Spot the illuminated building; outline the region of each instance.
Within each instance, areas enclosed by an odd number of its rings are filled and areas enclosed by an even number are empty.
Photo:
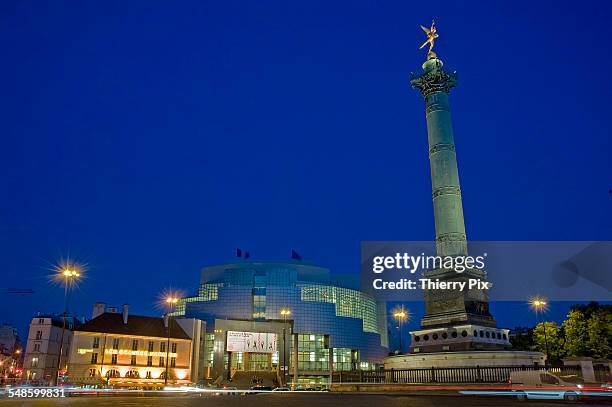
[[[17,376],[20,374],[21,368],[20,360],[21,354],[21,347],[18,332],[16,328],[7,324],[2,324],[0,327],[0,380],[2,380],[6,383],[17,380]]]
[[[236,263],[207,267],[202,270],[198,295],[180,299],[175,315],[196,318],[206,321],[204,377],[217,383],[232,381],[237,384],[240,377],[268,377],[271,384],[309,385],[327,383],[333,370],[374,369],[388,353],[385,304],[376,302],[372,297],[356,289],[347,287],[347,277],[333,276],[328,269],[297,261],[285,262],[268,262],[242,261]]]
[[[29,382],[36,384],[49,385],[57,373],[58,365],[58,357],[60,350],[60,341],[63,323],[63,319],[61,315],[38,315],[33,317],[30,323],[27,343],[25,349],[23,368],[24,379]],[[78,326],[80,322],[69,315],[66,319],[66,328],[63,340],[64,343],[61,369],[65,371],[72,335],[72,331],[75,325]]]
[[[204,329],[202,321],[191,319],[154,317],[129,315],[128,306],[124,304],[122,313],[108,312],[104,305],[99,303],[94,306],[93,318],[74,331],[68,368],[70,382],[78,385],[151,388],[159,388],[164,385],[166,372],[168,372],[167,385],[188,384],[198,379],[201,335]]]

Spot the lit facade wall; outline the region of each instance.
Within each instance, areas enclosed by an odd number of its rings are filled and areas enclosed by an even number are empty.
[[[30,324],[23,365],[23,372],[25,380],[34,384],[50,385],[58,370],[58,357],[60,349],[60,341],[63,323],[58,316],[37,316],[32,319]],[[61,370],[65,369],[67,361],[73,332],[73,317],[68,317],[66,321],[66,327],[63,338],[64,345],[63,349]]]
[[[192,341],[186,339],[170,338],[170,348],[166,337],[128,336],[123,335],[75,331],[73,338],[68,369],[70,381],[76,384],[95,385],[106,384],[119,386],[156,387],[164,384],[164,377],[166,369],[166,358],[168,361],[168,384],[186,384],[190,382],[191,377],[191,351]]]
[[[360,291],[332,284],[332,279],[328,270],[320,267],[298,263],[262,262],[245,262],[204,268],[197,296],[185,298],[179,303],[175,314],[205,320],[209,332],[214,332],[216,320],[282,321],[281,309],[290,309],[293,330],[304,342],[300,347],[316,347],[315,351],[298,351],[299,360],[304,368],[312,367],[317,370],[329,370],[329,364],[322,359],[330,356],[325,350],[304,340],[314,334],[318,338],[327,337],[326,347],[337,349],[333,354],[334,370],[346,370],[357,368],[369,368],[381,362],[388,353],[387,330],[384,304],[378,303],[370,296]],[[206,358],[211,361],[212,356]]]

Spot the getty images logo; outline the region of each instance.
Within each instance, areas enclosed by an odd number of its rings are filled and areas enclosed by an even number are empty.
[[[382,273],[387,270],[405,270],[411,274],[415,273],[418,269],[448,269],[456,271],[458,273],[463,273],[464,271],[474,269],[481,270],[485,268],[485,264],[486,252],[481,256],[432,256],[422,253],[416,256],[405,253],[398,253],[393,256],[376,256],[372,258],[372,271],[377,274]]]

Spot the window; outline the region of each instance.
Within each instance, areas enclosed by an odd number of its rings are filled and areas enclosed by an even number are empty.
[[[298,334],[298,366],[299,370],[316,370],[320,371],[329,369],[329,350],[326,346],[325,335],[320,335]],[[338,348],[334,353],[334,358],[336,362],[336,370],[353,370],[353,362],[358,362],[357,353],[353,354],[352,349],[346,349]]]
[[[165,361],[164,357],[159,357],[159,366],[161,367],[165,366]]]
[[[153,341],[149,341],[148,344],[148,350],[149,352],[153,352],[154,347],[154,343]]]
[[[128,378],[139,378],[139,372],[136,370],[131,370],[127,372],[126,371],[125,377]]]
[[[131,359],[130,364],[132,365],[136,365],[136,355],[131,355]]]
[[[112,354],[111,359],[111,364],[117,364],[117,354]]]
[[[42,331],[37,331],[36,334],[36,340],[41,340],[42,338]]]
[[[310,301],[330,303],[335,304],[336,315],[341,316],[361,319],[363,332],[378,333],[378,313],[376,301],[367,295],[358,291],[347,288],[312,284],[300,285],[300,297],[302,301]]]
[[[152,378],[151,371],[147,371],[146,373],[146,377],[147,379],[151,379]]]
[[[110,369],[106,374],[106,377],[111,378],[115,378],[120,377],[120,373],[118,370],[114,369]]]
[[[176,357],[171,357],[170,360],[170,367],[175,367],[176,365]]]
[[[152,358],[153,358],[152,356],[148,356],[147,359],[147,366],[152,366]]]
[[[161,342],[160,345],[160,352],[165,352],[166,350],[166,344],[165,342]]]
[[[95,364],[97,363],[98,353],[92,353],[91,360],[91,364]]]
[[[265,288],[253,288],[252,304],[253,310],[252,315],[253,319],[266,319],[266,299]]]
[[[31,361],[31,367],[37,367],[38,365],[38,361],[39,361],[38,357],[33,357]]]
[[[114,349],[118,349],[119,347],[119,338],[114,338],[113,341],[112,348]]]
[[[138,351],[138,340],[133,340],[132,343],[132,350],[136,351],[137,349]]]
[[[89,371],[89,377],[92,378],[96,377],[96,374],[97,372],[95,368],[90,368]]]
[[[177,351],[177,343],[172,343],[171,347],[171,351],[172,353],[176,353]]]
[[[540,375],[541,382],[544,384],[548,384],[557,385],[559,384],[559,380],[554,376],[549,374],[543,373]]]
[[[35,343],[34,342],[34,346],[33,350],[36,351],[40,351],[40,349],[41,343],[37,343],[39,342]]]
[[[99,348],[100,339],[99,337],[95,337],[94,339],[93,337],[93,341],[92,348],[97,349],[95,348]]]
[[[38,321],[39,324],[44,324],[44,318],[39,318]]]

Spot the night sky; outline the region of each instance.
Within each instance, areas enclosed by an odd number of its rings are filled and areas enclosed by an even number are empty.
[[[612,176],[610,126],[612,11],[608,2],[513,1],[502,2],[310,1],[269,1],[165,2],[145,1],[4,1],[0,3],[1,94],[0,125],[0,258],[2,265],[0,321],[18,326],[22,333],[34,312],[62,312],[62,289],[49,283],[50,266],[67,255],[88,264],[86,276],[70,299],[70,310],[89,317],[93,301],[117,305],[128,302],[133,313],[160,314],[154,307],[160,292],[172,286],[190,294],[196,291],[201,266],[232,261],[236,246],[250,251],[253,259],[288,259],[293,247],[308,261],[345,273],[358,273],[361,240],[430,240],[435,238],[423,98],[409,86],[409,72],[419,70],[427,52],[417,50],[425,37],[418,25],[436,20],[440,36],[435,49],[446,66],[459,72],[459,85],[451,97],[468,238],[475,240],[612,240]],[[532,325],[535,319],[523,304],[492,304],[500,326]],[[7,288],[32,288],[36,294],[20,296],[6,293]],[[559,319],[568,309],[560,304],[550,310]]]

